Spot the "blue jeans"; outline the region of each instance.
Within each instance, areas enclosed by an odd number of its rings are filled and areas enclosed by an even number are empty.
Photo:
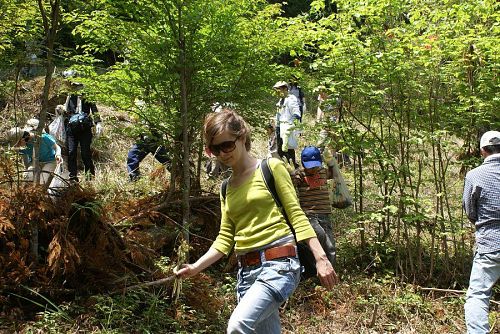
[[[279,313],[279,307],[293,292],[299,284],[301,267],[298,258],[289,258],[264,261],[261,266],[255,266],[240,268],[238,272],[237,295],[238,303],[229,320],[227,331],[228,334],[239,333],[248,333],[277,334],[281,333],[281,329]]]
[[[471,334],[484,333],[489,333],[489,324],[488,320],[489,306],[489,301],[492,294],[492,289],[496,282],[500,276],[500,251],[484,254],[476,253],[473,262],[470,278],[470,282],[466,297],[466,302],[464,306],[465,312],[465,318],[467,326],[467,333]]]

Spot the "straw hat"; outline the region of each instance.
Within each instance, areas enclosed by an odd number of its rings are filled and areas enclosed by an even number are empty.
[[[282,87],[286,87],[288,86],[287,82],[283,81],[278,81],[278,83],[277,81],[273,87],[274,89],[278,89]]]

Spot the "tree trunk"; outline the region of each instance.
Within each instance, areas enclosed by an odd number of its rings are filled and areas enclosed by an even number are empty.
[[[45,65],[46,71],[42,99],[41,109],[39,117],[39,124],[37,130],[33,151],[33,174],[34,184],[38,184],[40,180],[40,169],[39,156],[41,141],[41,137],[46,121],[48,107],[49,95],[52,78],[52,74],[54,70],[53,58],[54,46],[60,20],[60,5],[59,0],[50,0],[50,18],[44,7],[43,0],[38,0],[38,4],[42,19],[44,29],[46,50],[47,56]],[[31,256],[33,261],[37,262],[38,256],[38,223],[35,219],[31,224]]]
[[[18,64],[17,69],[16,67],[15,83],[15,87],[13,97],[14,120],[16,126],[18,126],[18,118],[17,114],[18,110],[17,105],[17,101],[19,90],[19,78],[21,70],[21,64]],[[17,188],[19,188],[21,179],[21,173],[19,169],[19,165],[17,164],[16,163],[17,173],[17,179],[16,177],[17,184]],[[25,165],[24,168],[26,167]]]
[[[359,199],[358,197],[359,203],[359,211],[360,215],[362,215],[364,210],[363,203],[363,195],[364,197],[363,188],[363,177],[362,158],[361,153],[357,155],[358,162],[359,178]],[[361,249],[366,249],[365,228],[363,220],[359,220],[358,223],[359,229],[360,231]]]
[[[189,200],[190,190],[190,162],[189,123],[188,90],[188,83],[190,80],[190,73],[188,73],[188,65],[186,53],[186,41],[184,33],[184,28],[182,23],[183,15],[182,8],[183,4],[180,4],[178,8],[178,19],[180,56],[180,81],[181,103],[182,130],[183,152],[183,185],[182,189],[183,199],[183,234],[186,241],[189,245],[189,235],[188,226],[190,219],[190,204]]]

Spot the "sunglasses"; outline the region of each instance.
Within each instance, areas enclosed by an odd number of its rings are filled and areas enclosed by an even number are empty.
[[[216,156],[220,155],[220,152],[229,153],[233,151],[236,147],[236,142],[239,138],[238,136],[235,140],[231,141],[225,141],[219,144],[213,145],[209,145],[208,149],[209,147],[210,152]]]

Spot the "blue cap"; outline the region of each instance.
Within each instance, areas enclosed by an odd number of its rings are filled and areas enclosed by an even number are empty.
[[[303,149],[303,150],[301,154],[301,159],[302,165],[306,168],[322,167],[322,159],[320,151],[317,147],[313,146],[308,146]]]

